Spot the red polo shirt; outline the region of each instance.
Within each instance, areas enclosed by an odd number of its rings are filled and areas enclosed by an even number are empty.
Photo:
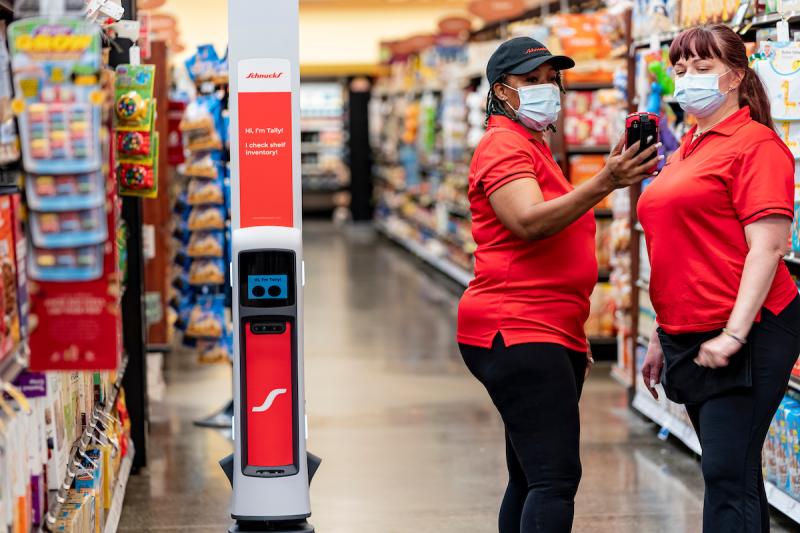
[[[536,180],[546,201],[562,196],[573,189],[556,163],[548,147],[535,139],[528,130],[516,122],[502,116],[491,116],[488,130],[475,152],[470,168],[468,193],[472,215],[472,231],[477,247],[475,254],[475,277],[461,299],[458,317],[458,342],[488,349],[499,331],[507,346],[532,342],[555,343],[577,351],[587,351],[584,326],[589,314],[589,299],[597,280],[598,274],[595,247],[595,219],[591,211],[558,234],[546,239],[530,242],[516,237],[497,217],[489,201],[490,195],[504,185],[518,179],[528,178]]]
[[[745,260],[749,250],[743,230],[746,226],[768,215],[777,214],[792,219],[794,200],[794,158],[775,132],[751,119],[749,107],[744,107],[692,143],[693,129],[684,137],[680,150],[672,156],[660,174],[644,192],[638,204],[639,218],[644,228],[651,265],[650,294],[659,325],[669,334],[710,331],[725,326],[737,298]],[[781,262],[764,306],[775,314],[780,313],[799,294],[785,264]]]

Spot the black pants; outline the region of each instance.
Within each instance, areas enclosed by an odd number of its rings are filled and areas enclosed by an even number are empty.
[[[470,371],[485,387],[504,421],[506,433],[506,452],[509,480],[500,511],[499,533],[565,533],[571,531],[574,512],[574,500],[582,473],[579,453],[580,425],[578,404],[586,370],[586,354],[568,350],[560,345],[545,343],[531,343],[506,347],[498,333],[491,350],[460,344],[462,356]]]
[[[763,309],[761,322],[754,325],[749,340],[752,356],[753,384],[751,388],[721,395],[698,405],[686,406],[702,447],[702,470],[705,483],[705,496],[703,522],[703,533],[766,533],[770,530],[769,511],[762,475],[761,452],[771,422],[786,391],[792,368],[800,352],[800,297],[778,316]]]

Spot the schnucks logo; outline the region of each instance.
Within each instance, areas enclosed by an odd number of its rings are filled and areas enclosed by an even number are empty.
[[[288,392],[286,388],[280,388],[270,391],[262,404],[259,406],[252,408],[252,412],[257,413],[266,412],[273,404],[277,397]]]
[[[537,52],[542,52],[547,51],[547,48],[545,47],[541,47],[537,48],[529,48],[526,52],[526,54],[529,54]]]
[[[263,73],[255,72],[251,72],[245,77],[248,79],[277,79],[282,77],[284,73],[283,72]]]

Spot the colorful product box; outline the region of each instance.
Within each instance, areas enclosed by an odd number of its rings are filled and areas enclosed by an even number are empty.
[[[17,245],[14,232],[14,224],[13,195],[0,196],[0,361],[10,355],[20,342],[20,328],[18,302],[17,269],[16,251]]]

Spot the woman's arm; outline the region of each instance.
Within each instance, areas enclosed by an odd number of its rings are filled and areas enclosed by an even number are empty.
[[[629,186],[641,181],[650,175],[648,171],[653,165],[653,161],[648,161],[657,151],[660,143],[653,145],[637,156],[638,143],[623,151],[621,141],[615,149],[603,170],[597,175],[568,193],[556,199],[545,201],[538,183],[532,179],[518,179],[498,188],[489,198],[491,204],[500,221],[519,238],[533,241],[547,238],[561,231],[581,217],[615,189]]]
[[[746,226],[745,235],[749,248],[736,301],[727,324],[727,330],[730,334],[723,334],[707,342],[702,346],[696,362],[700,365],[714,368],[727,366],[729,358],[740,350],[741,345],[734,337],[744,340],[749,334],[756,316],[761,309],[771,289],[778,265],[788,251],[788,243],[791,233],[791,218],[779,215],[770,215]]]

